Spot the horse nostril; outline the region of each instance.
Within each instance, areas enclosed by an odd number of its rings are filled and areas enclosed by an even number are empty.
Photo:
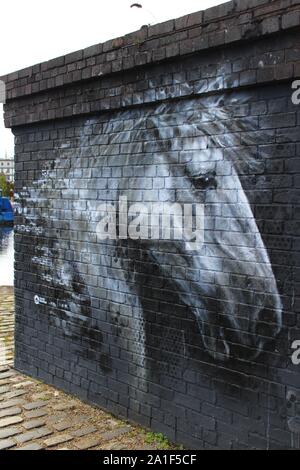
[[[231,352],[230,348],[230,344],[227,340],[225,336],[225,329],[222,327],[218,327],[215,325],[211,325],[205,322],[198,321],[198,325],[199,325],[202,336],[203,343],[207,352],[217,361],[225,362],[229,360]]]
[[[278,310],[274,309],[263,308],[259,313],[257,319],[255,323],[255,335],[261,336],[272,339],[276,336],[280,329],[278,318]]]

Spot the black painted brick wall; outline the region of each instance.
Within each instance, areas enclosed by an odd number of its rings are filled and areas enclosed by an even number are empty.
[[[300,138],[299,108],[291,102],[291,82],[299,64],[299,34],[293,30],[279,33],[267,19],[275,2],[249,2],[248,8],[266,8],[264,26],[273,36],[263,37],[214,50],[205,50],[185,58],[178,55],[170,62],[155,64],[91,81],[74,83],[35,94],[7,100],[6,118],[15,133],[16,187],[19,214],[16,218],[16,368],[120,415],[160,432],[190,448],[257,449],[299,448],[300,369],[291,362],[293,340],[300,340],[299,222],[300,168],[299,162]],[[251,294],[255,275],[243,272],[246,260],[241,260],[241,271],[226,273],[222,260],[216,259],[214,268],[200,271],[188,269],[177,256],[171,264],[170,276],[174,284],[166,282],[166,272],[148,256],[143,245],[116,246],[113,242],[99,245],[95,233],[95,215],[99,203],[111,199],[119,188],[135,190],[134,181],[143,178],[143,187],[134,198],[146,201],[157,195],[159,200],[170,200],[179,194],[184,199],[188,188],[181,172],[198,153],[207,155],[205,162],[214,162],[225,189],[230,190],[232,167],[238,168],[239,177],[269,256],[283,306],[283,326],[278,336],[272,339],[272,330],[265,334],[271,338],[261,355],[253,357],[253,343],[240,349],[226,362],[213,359],[204,346],[195,317],[176,290],[179,280],[200,284],[208,289],[215,285]],[[211,214],[207,219],[209,233],[232,233],[225,211],[221,214]],[[284,28],[293,28],[294,6],[287,2],[284,12]],[[199,123],[199,134],[187,136],[190,123]],[[249,318],[247,307],[241,301],[238,306],[241,317]],[[172,172],[162,164],[162,156],[173,161]],[[139,296],[128,289],[128,283],[139,287]],[[220,17],[232,14],[232,9],[225,7]],[[120,271],[129,273],[125,281],[117,276]],[[143,318],[138,313],[138,297],[142,304]],[[165,35],[176,21],[158,33]],[[231,162],[225,172],[224,160]],[[193,153],[195,139],[197,153]]]

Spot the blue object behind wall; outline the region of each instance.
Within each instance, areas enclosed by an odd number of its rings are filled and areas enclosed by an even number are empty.
[[[9,199],[4,197],[0,197],[0,224],[11,225],[13,224],[14,218],[13,209],[11,203]]]

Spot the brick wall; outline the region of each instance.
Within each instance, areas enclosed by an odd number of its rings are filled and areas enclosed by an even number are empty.
[[[293,343],[300,340],[299,307],[299,149],[300,139],[299,106],[292,104],[292,82],[297,76],[300,64],[299,5],[298,1],[249,1],[229,3],[149,28],[6,76],[7,96],[4,119],[15,135],[17,209],[15,242],[16,254],[16,368],[126,418],[160,432],[190,448],[257,449],[299,448],[299,426],[300,366],[292,363]],[[184,242],[176,240],[101,240],[97,231],[103,202],[116,204],[120,196],[127,196],[129,203],[149,205],[159,203],[200,204],[204,209],[204,241],[198,249],[189,250]]]

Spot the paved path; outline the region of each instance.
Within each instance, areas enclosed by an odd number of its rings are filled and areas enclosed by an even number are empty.
[[[0,450],[9,449],[37,450],[46,449],[86,450],[91,449],[134,449],[147,447],[146,440],[146,433],[139,428],[123,422],[100,410],[85,404],[55,389],[27,377],[3,365],[0,369]]]
[[[13,299],[12,290],[8,288],[0,288],[0,343],[1,347],[0,372],[0,450],[46,450],[92,450],[105,449],[109,450],[126,449],[151,449],[168,448],[168,444],[156,441],[155,437],[139,427],[121,421],[97,408],[92,407],[49,386],[20,374],[12,368],[13,356],[13,335],[14,331],[13,312]]]
[[[14,339],[14,323],[13,312],[14,308],[13,301],[13,289],[9,287],[0,287],[0,365],[13,365]]]

